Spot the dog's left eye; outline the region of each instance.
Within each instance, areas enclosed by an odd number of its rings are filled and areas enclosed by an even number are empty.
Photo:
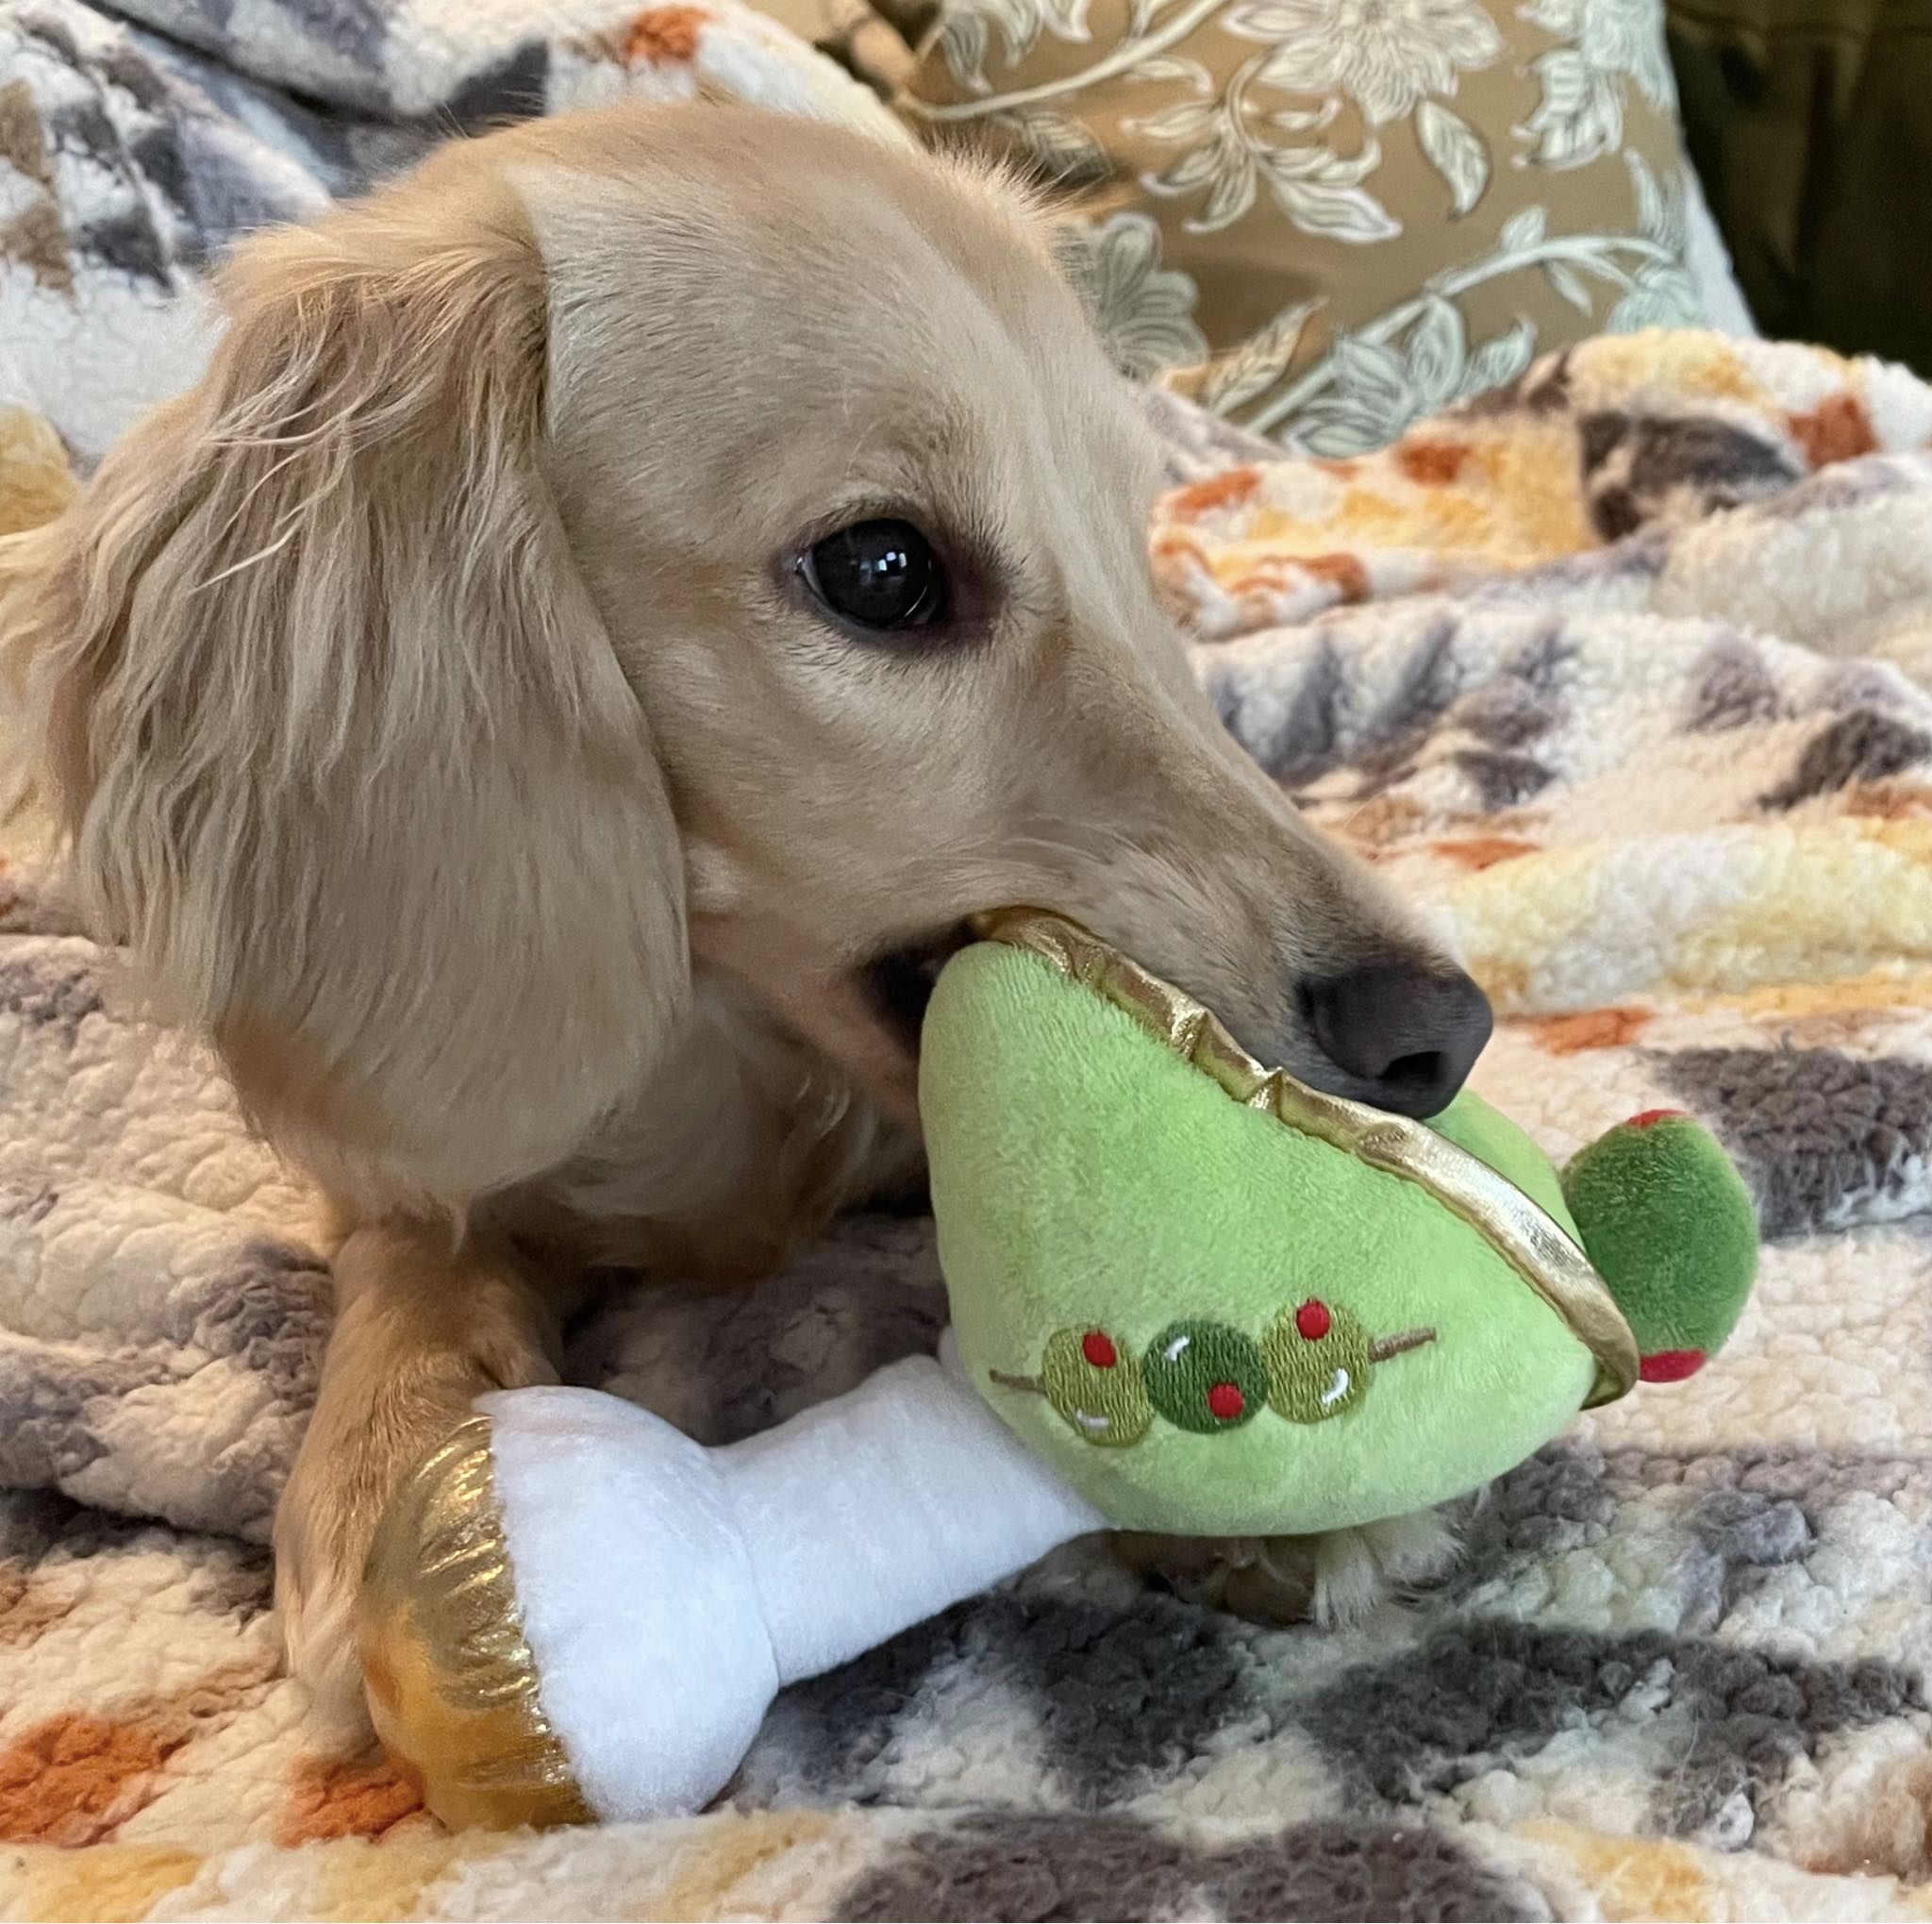
[[[836,615],[857,627],[881,632],[923,627],[940,619],[946,612],[948,585],[944,566],[924,535],[914,525],[900,519],[874,519],[857,523],[816,543],[799,558],[798,569],[814,596]]]

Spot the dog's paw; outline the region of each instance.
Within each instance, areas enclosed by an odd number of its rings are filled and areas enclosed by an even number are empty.
[[[1315,1538],[1175,1537],[1124,1532],[1112,1540],[1115,1556],[1129,1571],[1190,1602],[1267,1625],[1287,1625],[1306,1620],[1312,1613],[1316,1585]]]
[[[1389,1598],[1439,1581],[1458,1561],[1462,1548],[1457,1535],[1441,1511],[1426,1510],[1315,1537],[1315,1581],[1311,1614],[1316,1622],[1326,1628],[1343,1627],[1363,1617]]]
[[[286,1502],[275,1526],[275,1603],[280,1618],[287,1669],[308,1694],[307,1716],[312,1737],[326,1748],[354,1750],[373,1735],[364,1692],[355,1617],[360,1565],[352,1574],[327,1550],[308,1540],[292,1525],[285,1528]]]
[[[482,1316],[467,1343],[445,1347],[396,1346],[379,1300],[352,1300],[344,1308],[327,1356],[318,1401],[288,1483],[277,1504],[274,1532],[276,1593],[289,1670],[309,1691],[316,1726],[348,1737],[370,1732],[358,1644],[358,1605],[368,1554],[385,1506],[409,1472],[468,1416],[479,1393],[557,1380],[541,1351],[495,1339]]]
[[[1390,1597],[1438,1580],[1453,1566],[1460,1552],[1457,1537],[1440,1512],[1429,1511],[1359,1527],[1307,1536],[1183,1538],[1124,1532],[1113,1540],[1116,1556],[1129,1570],[1190,1601],[1271,1627],[1313,1621],[1325,1627],[1341,1627],[1359,1619]]]

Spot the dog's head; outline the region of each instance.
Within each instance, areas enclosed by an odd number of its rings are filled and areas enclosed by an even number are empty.
[[[1329,1088],[1420,1113],[1447,1099],[1488,1035],[1487,1005],[1362,868],[1305,824],[1218,725],[1152,594],[1143,533],[1158,469],[1148,434],[1054,267],[1044,225],[1003,184],[805,123],[703,107],[613,111],[459,144],[374,202],[246,247],[223,282],[231,321],[205,382],[131,434],[73,512],[0,560],[81,878],[96,909],[222,1048],[262,1120],[362,1188],[458,1201],[554,1164],[647,1079],[683,1016],[693,956],[731,974],[901,1114],[909,1112],[921,980],[974,912],[1017,902],[1057,908],[1213,1005],[1248,1048]]]

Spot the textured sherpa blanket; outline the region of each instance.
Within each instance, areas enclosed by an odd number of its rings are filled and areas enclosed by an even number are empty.
[[[420,159],[439,141],[506,120],[629,98],[728,98],[842,122],[895,143],[910,140],[869,89],[741,0],[119,0],[110,13],[75,0],[0,0],[0,482],[47,426],[82,464],[92,464],[142,409],[182,389],[199,374],[210,339],[201,291],[206,271],[243,231],[270,223],[308,218]]]
[[[1558,1155],[1638,1109],[1687,1106],[1720,1130],[1757,1183],[1768,1242],[1759,1293],[1732,1347],[1692,1384],[1601,1411],[1467,1509],[1455,1573],[1346,1631],[1264,1629],[1134,1582],[1089,1544],[782,1698],[724,1807],[691,1822],[543,1836],[445,1836],[380,1762],[331,1752],[278,1669],[263,1531],[312,1386],[328,1291],[310,1199],[243,1134],[208,1066],[178,1041],[151,1045],[116,1015],[102,955],[73,933],[29,847],[17,846],[0,920],[0,1908],[14,1917],[845,1917],[1922,1916],[1932,1914],[1932,701],[1922,686],[1932,612],[1932,393],[1900,374],[1812,353],[1657,335],[1590,344],[1376,457],[1341,464],[1274,460],[1174,403],[1152,399],[1175,467],[1152,536],[1159,572],[1229,728],[1308,810],[1434,910],[1494,995],[1504,1020],[1476,1080]],[[745,1434],[933,1340],[941,1301],[924,1224],[858,1220],[772,1283],[737,1298],[663,1288],[616,1300],[575,1342],[573,1374],[647,1402],[709,1442]]]

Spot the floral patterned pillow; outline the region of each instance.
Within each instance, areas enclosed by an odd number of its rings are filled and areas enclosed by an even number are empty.
[[[1071,226],[1068,260],[1120,362],[1294,448],[1339,457],[1389,443],[1414,418],[1510,380],[1538,353],[1596,332],[1703,321],[1686,258],[1685,170],[1660,0],[949,0],[898,109],[927,139],[1001,151],[1063,186],[1098,189],[1100,211]]]

